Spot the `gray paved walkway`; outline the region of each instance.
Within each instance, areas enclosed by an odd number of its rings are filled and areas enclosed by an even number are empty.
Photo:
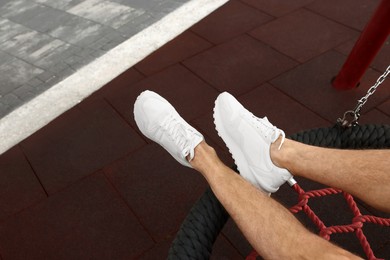
[[[228,1],[225,0],[55,0],[0,0],[0,154],[28,136],[129,68]]]
[[[189,0],[169,0],[165,1],[155,0],[113,0],[109,1],[101,0],[18,0],[14,1],[0,0],[0,79],[1,83],[0,92],[0,118],[14,109],[52,86],[103,54],[161,18]]]

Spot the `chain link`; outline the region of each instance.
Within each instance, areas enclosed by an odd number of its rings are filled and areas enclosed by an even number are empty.
[[[357,124],[360,117],[360,113],[361,109],[371,95],[373,95],[378,87],[383,83],[386,78],[390,73],[390,65],[389,65],[384,73],[378,78],[376,82],[373,86],[369,88],[366,95],[359,100],[358,99],[357,104],[354,110],[350,110],[345,112],[343,118],[340,118],[336,121],[339,123],[344,127],[349,127],[353,125]],[[347,116],[353,117],[351,121],[347,120]]]

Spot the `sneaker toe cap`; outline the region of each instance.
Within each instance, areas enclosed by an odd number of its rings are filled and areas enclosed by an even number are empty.
[[[148,92],[143,95],[141,94],[137,100],[134,105],[134,118],[140,130],[145,134],[151,127],[150,125],[152,121],[155,126],[157,122],[161,122],[164,118],[164,115],[167,115],[172,109],[168,106],[166,102],[160,98],[153,95],[148,95]]]
[[[221,117],[230,121],[234,120],[234,118],[238,116],[238,113],[240,110],[236,108],[241,105],[237,102],[237,101],[233,96],[226,92],[224,92],[218,97],[215,108],[219,112]]]

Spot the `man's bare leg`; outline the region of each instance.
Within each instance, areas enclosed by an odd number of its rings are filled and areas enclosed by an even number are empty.
[[[346,150],[323,148],[307,145],[291,140],[285,140],[282,148],[278,150],[280,139],[271,145],[271,159],[277,166],[286,168],[294,175],[301,176],[329,186],[341,189],[361,199],[372,206],[383,211],[390,212],[390,150]]]
[[[221,162],[213,149],[204,142],[201,142],[195,149],[195,155],[191,163],[192,167],[201,173],[206,179],[210,185],[213,191],[248,240],[258,253],[267,259],[359,259],[354,255],[336,246],[305,229],[297,219],[286,209],[263,192],[256,188]]]
[[[182,165],[195,168],[207,179],[216,195],[231,215],[256,250],[268,259],[283,259],[300,258],[317,259],[321,258],[328,259],[344,256],[350,258],[355,258],[352,254],[333,245],[308,231],[283,207],[236,174],[219,160],[214,150],[205,143],[202,134],[185,122],[170,103],[155,92],[149,91],[144,91],[138,97],[134,105],[134,118],[140,130],[143,134],[163,147]],[[269,155],[270,143],[276,141],[268,139],[265,143],[265,149],[260,149],[268,159],[264,161],[269,167],[260,171],[260,175],[265,174],[271,182],[262,184],[268,189],[261,189],[269,192],[275,192],[285,180],[276,175],[276,182],[272,180],[275,173],[290,178],[291,174],[284,169],[275,169]],[[271,126],[267,120],[262,120],[266,123],[263,130],[275,137],[277,133],[282,132]],[[255,150],[250,157],[256,160],[259,155]],[[247,141],[252,142],[250,137]],[[254,148],[261,148],[255,145]]]

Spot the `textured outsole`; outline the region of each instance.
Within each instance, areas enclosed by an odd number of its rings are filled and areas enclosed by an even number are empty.
[[[215,105],[213,111],[213,116],[216,132],[217,130],[218,135],[222,138],[226,145],[236,165],[238,170],[243,177],[259,188],[263,190],[259,185],[259,181],[252,174],[248,167],[248,163],[244,155],[241,151],[240,147],[230,138],[222,123],[222,121],[217,108],[220,99],[220,95],[215,101]],[[291,186],[297,182],[291,176],[287,181]]]
[[[219,113],[217,110],[217,104],[220,97],[218,97],[215,101],[215,105],[213,111],[213,116],[215,128],[217,132],[219,137],[224,141],[237,167],[237,169],[241,174],[244,172],[248,172],[249,174],[249,169],[244,165],[248,165],[244,155],[243,155],[241,151],[237,146],[234,141],[230,140],[230,139],[226,133],[226,131],[224,128],[220,118]],[[240,163],[243,162],[242,164]]]

